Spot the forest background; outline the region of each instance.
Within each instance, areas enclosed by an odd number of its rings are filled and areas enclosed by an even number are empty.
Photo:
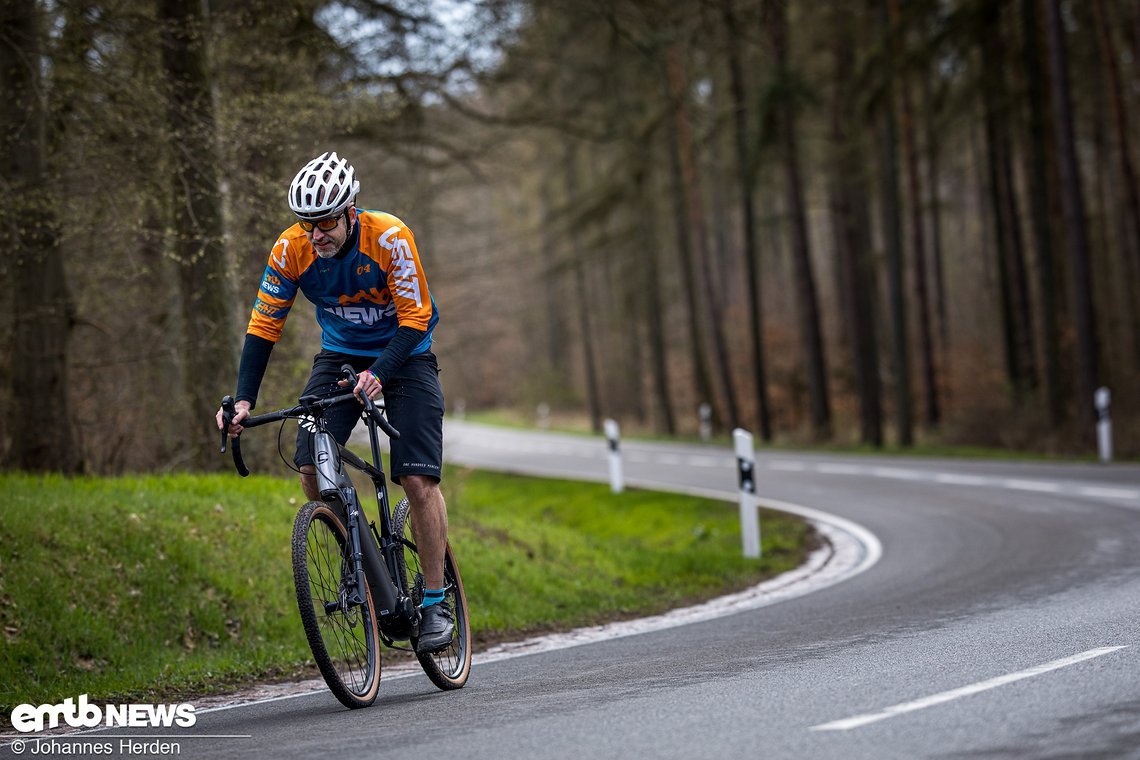
[[[441,315],[435,343],[450,408],[533,410],[540,402],[591,422],[614,416],[625,428],[676,436],[696,431],[698,404],[709,402],[718,430],[743,425],[766,443],[900,445],[933,442],[1088,455],[1095,451],[1094,390],[1111,388],[1118,455],[1140,456],[1140,186],[1136,172],[1140,87],[1140,6],[1131,0],[355,0],[330,3],[311,0],[0,0],[0,195],[6,253],[0,260],[0,460],[10,469],[103,473],[224,467],[212,418],[222,395],[233,391],[242,336],[271,245],[292,221],[284,198],[288,180],[309,157],[334,149],[355,164],[362,185],[359,207],[391,211],[412,227]],[[307,304],[299,300],[270,366],[258,408],[292,403],[320,341]]]

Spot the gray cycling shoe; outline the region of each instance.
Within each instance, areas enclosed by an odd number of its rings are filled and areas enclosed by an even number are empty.
[[[415,648],[417,654],[431,654],[447,649],[452,641],[455,627],[453,614],[446,600],[421,609],[421,618],[419,635]]]

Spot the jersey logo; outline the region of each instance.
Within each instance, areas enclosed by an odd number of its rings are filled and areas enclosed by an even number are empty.
[[[348,306],[326,307],[325,311],[355,324],[362,325],[371,325],[381,321],[384,317],[395,313],[394,303],[385,308],[370,306]]]
[[[399,295],[415,301],[417,307],[422,307],[422,297],[414,258],[407,240],[399,237],[400,227],[394,225],[384,232],[379,239],[380,245],[391,254],[392,268],[392,273],[395,280],[394,295]]]
[[[338,297],[338,301],[341,306],[346,306],[359,303],[363,301],[368,301],[376,304],[385,305],[389,303],[391,298],[387,290],[382,291],[377,288],[370,288],[368,291],[360,290],[353,296],[342,295]]]
[[[274,251],[280,244],[282,247],[279,258],[271,254],[271,259],[281,270],[285,270],[286,266],[286,258],[289,242],[286,238],[281,238],[273,247]]]

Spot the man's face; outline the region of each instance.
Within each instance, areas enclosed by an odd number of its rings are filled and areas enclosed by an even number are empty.
[[[350,230],[355,223],[357,216],[356,207],[350,206],[346,211],[335,218],[337,224],[329,230],[322,230],[317,223],[313,224],[312,229],[306,232],[307,237],[320,257],[325,259],[333,257],[340,249],[346,240]]]

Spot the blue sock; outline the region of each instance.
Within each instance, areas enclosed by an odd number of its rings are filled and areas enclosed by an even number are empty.
[[[438,604],[444,600],[447,588],[446,587],[442,589],[426,589],[425,587],[423,600],[421,606],[423,608],[429,607]]]

